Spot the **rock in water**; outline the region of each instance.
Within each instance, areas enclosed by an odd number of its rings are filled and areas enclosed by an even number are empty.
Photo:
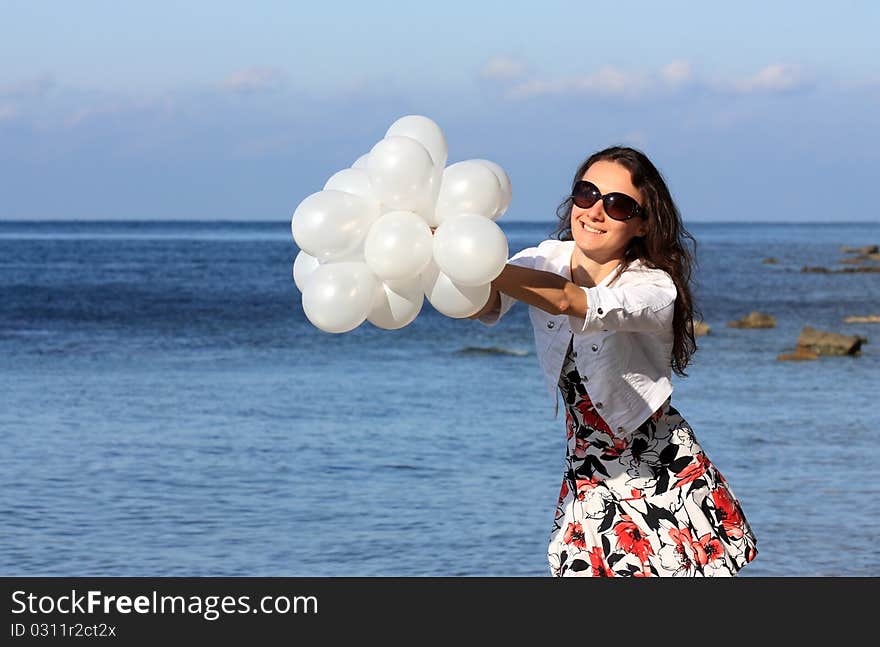
[[[880,249],[878,249],[878,245],[867,245],[869,246],[853,247],[845,246],[841,247],[841,252],[845,253],[864,254],[876,254]]]
[[[774,317],[770,315],[756,311],[753,311],[746,316],[736,321],[729,322],[727,326],[737,328],[772,328],[776,326],[776,322]]]
[[[822,355],[836,356],[843,355],[855,355],[859,353],[862,343],[868,342],[866,338],[855,335],[845,335],[837,333],[819,330],[806,325],[802,330],[797,342],[797,347]]]
[[[777,360],[813,360],[818,359],[819,355],[803,347],[798,346],[793,353],[784,353],[777,356]]]
[[[511,349],[496,347],[467,347],[458,351],[458,354],[469,355],[508,355],[518,357],[523,357],[529,355],[528,351],[516,349]]]
[[[846,323],[880,323],[880,315],[877,314],[873,315],[857,315],[849,316],[845,317],[843,321]]]

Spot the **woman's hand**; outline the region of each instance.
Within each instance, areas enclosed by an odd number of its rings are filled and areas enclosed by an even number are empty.
[[[477,319],[481,316],[489,312],[496,310],[500,310],[501,301],[499,292],[494,285],[491,285],[491,290],[487,301],[483,308],[474,314],[469,316],[470,319]]]

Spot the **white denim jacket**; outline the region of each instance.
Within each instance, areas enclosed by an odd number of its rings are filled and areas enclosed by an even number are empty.
[[[673,341],[672,322],[677,291],[671,276],[663,270],[650,268],[637,259],[622,274],[617,267],[595,287],[582,287],[587,297],[587,311],[585,319],[569,315],[553,315],[534,306],[529,307],[539,363],[543,370],[547,389],[558,405],[558,382],[569,343],[572,339],[575,363],[597,412],[618,434],[625,435],[634,431],[672,395],[671,356]],[[570,263],[575,242],[549,239],[515,254],[508,262],[516,265],[555,273],[571,281]],[[501,292],[501,307],[478,318],[483,324],[495,325],[517,300]]]

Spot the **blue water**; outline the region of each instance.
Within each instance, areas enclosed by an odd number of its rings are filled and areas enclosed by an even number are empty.
[[[0,223],[0,575],[223,575],[294,576],[548,575],[545,551],[565,462],[564,428],[542,386],[525,306],[518,304],[498,327],[444,317],[427,305],[413,324],[396,332],[365,325],[341,336],[322,333],[305,320],[290,272],[295,252],[287,223],[150,223]],[[691,224],[699,243],[698,300],[711,334],[701,338],[688,379],[674,377],[674,402],[733,487],[758,538],[759,556],[740,575],[880,575],[877,380],[880,375],[880,325],[842,323],[846,315],[880,313],[880,275],[800,273],[802,265],[837,265],[841,246],[880,243],[880,224]],[[778,362],[776,355],[792,348],[803,325],[869,337],[861,357],[825,357],[813,362]],[[513,252],[546,238],[551,223],[502,223]],[[775,329],[738,330],[724,324],[753,310],[769,312],[778,320]],[[491,346],[512,351],[502,354],[467,351]],[[761,263],[767,255],[779,258],[777,266]]]

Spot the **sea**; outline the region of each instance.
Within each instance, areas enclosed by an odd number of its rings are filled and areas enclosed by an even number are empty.
[[[546,549],[564,468],[565,428],[543,386],[525,304],[517,304],[497,326],[443,316],[426,302],[416,321],[397,331],[382,330],[367,323],[343,335],[322,332],[307,321],[290,271],[297,252],[287,222],[38,222],[0,222],[0,576],[549,576]],[[709,334],[701,336],[687,377],[673,376],[673,402],[734,490],[758,540],[758,555],[739,576],[880,576],[880,421],[877,384],[880,373],[880,324],[844,323],[848,315],[880,314],[880,273],[802,273],[803,266],[847,267],[841,247],[880,243],[880,223],[694,223],[687,226],[697,241],[694,292]],[[778,354],[792,351],[804,326],[867,338],[860,355],[778,362]],[[554,223],[502,221],[511,254],[549,237]],[[776,317],[774,329],[738,329],[726,325],[756,310]]]

